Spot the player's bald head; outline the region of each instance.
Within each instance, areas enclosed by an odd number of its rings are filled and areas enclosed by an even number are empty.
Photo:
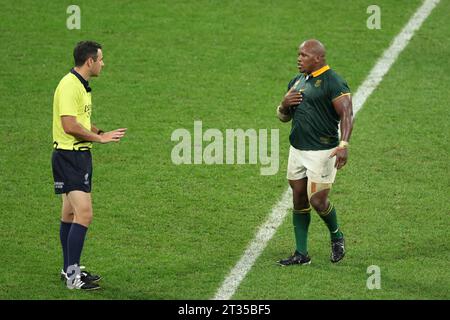
[[[320,57],[325,58],[326,51],[324,45],[318,40],[314,39],[310,39],[305,41],[300,45],[300,48],[302,48],[313,55]]]
[[[316,71],[322,67],[326,64],[325,59],[325,48],[323,44],[319,41],[315,39],[305,40],[299,47],[298,54],[298,67],[301,73],[310,73]]]

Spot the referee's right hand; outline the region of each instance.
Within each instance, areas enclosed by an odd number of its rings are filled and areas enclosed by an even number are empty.
[[[100,143],[119,142],[121,138],[125,135],[127,128],[120,128],[115,130],[107,132],[106,132],[100,135]]]

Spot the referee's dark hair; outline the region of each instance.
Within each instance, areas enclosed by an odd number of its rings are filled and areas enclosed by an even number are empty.
[[[91,57],[96,61],[97,57],[97,53],[98,49],[102,49],[102,47],[99,43],[92,41],[82,41],[78,43],[74,49],[73,53],[75,64],[75,66],[79,67],[83,65],[86,61],[88,59]]]

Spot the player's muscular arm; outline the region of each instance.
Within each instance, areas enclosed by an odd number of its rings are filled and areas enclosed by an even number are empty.
[[[333,100],[333,105],[336,111],[340,118],[341,136],[341,141],[345,141],[349,142],[353,126],[353,111],[352,104],[351,95],[343,95]]]
[[[127,128],[122,128],[114,130],[115,131],[106,132],[100,135],[88,130],[81,125],[76,121],[76,117],[72,116],[61,116],[61,120],[63,128],[66,134],[70,134],[79,140],[85,141],[89,141],[103,143],[114,142],[118,142],[125,134]]]
[[[350,95],[343,95],[333,100],[332,104],[340,118],[341,136],[341,140],[348,143],[350,139],[352,131],[353,125],[353,113],[351,97]],[[336,156],[336,160],[335,167],[338,169],[342,168],[347,162],[348,155],[348,151],[347,146],[343,146],[341,145],[335,149],[330,156],[331,157]]]

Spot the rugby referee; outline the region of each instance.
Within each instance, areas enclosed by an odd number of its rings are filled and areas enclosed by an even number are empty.
[[[91,150],[93,142],[103,143],[118,142],[125,134],[127,129],[123,128],[108,132],[104,132],[91,124],[92,103],[91,98],[91,90],[88,80],[99,75],[104,65],[101,45],[92,41],[83,41],[78,43],[73,51],[75,66],[59,83],[54,94],[53,109],[53,144],[52,165],[55,193],[62,195],[62,212],[60,228],[60,238],[64,264],[61,273],[61,278],[66,281],[68,287],[84,290],[95,290],[100,288],[98,282],[102,277],[91,274],[80,265],[80,259],[87,230],[92,220],[93,214],[91,197],[92,165]]]

